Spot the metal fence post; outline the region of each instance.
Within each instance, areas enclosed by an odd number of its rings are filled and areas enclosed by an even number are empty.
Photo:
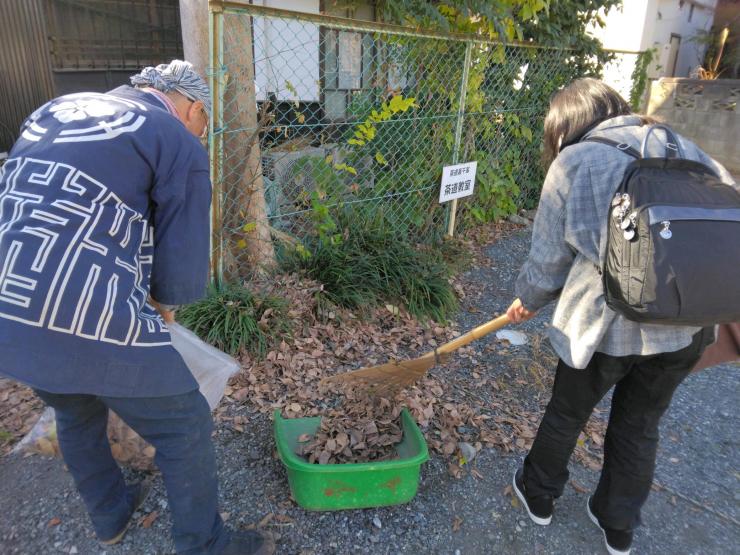
[[[459,99],[459,104],[456,122],[452,163],[455,164],[459,163],[460,150],[465,113],[465,109],[468,81],[473,42],[467,40],[466,45],[463,72],[461,83]],[[454,231],[456,221],[457,199],[453,199],[449,207],[447,236],[453,237]]]
[[[212,101],[212,120],[209,129],[209,146],[210,172],[212,187],[211,218],[211,279],[215,282],[221,282],[223,271],[222,230],[222,174],[223,154],[222,141],[223,119],[222,82],[224,75],[222,30],[223,32],[223,7],[219,2],[213,0],[209,1],[209,64],[211,69],[209,73],[209,85],[211,89]]]

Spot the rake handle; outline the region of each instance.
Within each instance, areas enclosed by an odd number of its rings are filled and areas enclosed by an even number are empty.
[[[450,353],[490,333],[498,330],[511,323],[506,313],[488,322],[477,327],[463,335],[441,346],[437,349],[437,353],[442,354]]]

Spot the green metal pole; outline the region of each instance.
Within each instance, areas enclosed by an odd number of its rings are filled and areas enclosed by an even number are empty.
[[[466,98],[473,43],[467,40],[466,45],[463,72],[460,90],[458,111],[457,115],[454,142],[452,163],[455,164],[459,163],[460,151],[465,113]],[[457,199],[453,199],[448,208],[447,220],[448,224],[447,235],[451,237],[454,235],[454,230],[456,221]]]
[[[220,282],[223,275],[223,254],[222,235],[223,231],[222,204],[222,175],[223,143],[222,139],[223,117],[222,85],[224,77],[223,70],[223,44],[222,37],[223,15],[223,7],[216,2],[210,2],[209,7],[209,64],[211,68],[209,75],[209,84],[212,96],[212,120],[209,130],[209,152],[212,189],[211,216],[211,277],[213,281]]]

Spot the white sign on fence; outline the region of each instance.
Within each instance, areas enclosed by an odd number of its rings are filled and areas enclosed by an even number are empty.
[[[477,161],[447,166],[443,168],[440,192],[439,202],[442,203],[459,198],[472,195],[474,190],[474,186],[477,167]]]

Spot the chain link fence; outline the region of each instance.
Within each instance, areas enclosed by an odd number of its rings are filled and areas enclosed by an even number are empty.
[[[428,242],[472,222],[491,220],[536,204],[543,176],[539,163],[542,121],[551,93],[576,76],[571,68],[572,54],[567,50],[538,47],[530,44],[504,45],[474,37],[419,31],[385,24],[290,12],[229,2],[211,2],[213,118],[210,140],[214,194],[213,226],[214,274],[229,279],[248,276],[256,268],[273,263],[286,248],[299,248],[308,237],[340,235],[344,226],[383,222],[401,236]],[[479,162],[474,195],[453,203],[439,204],[439,185],[443,166],[465,161]]]

